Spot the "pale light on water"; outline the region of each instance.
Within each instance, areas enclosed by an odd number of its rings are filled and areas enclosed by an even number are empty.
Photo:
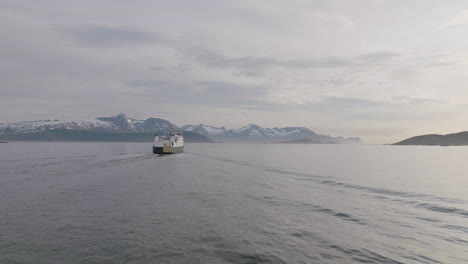
[[[151,146],[145,143],[10,143],[0,145],[0,263],[468,263],[468,162],[468,147],[408,147],[361,145],[264,145],[190,144],[186,146],[186,153],[169,156],[150,155]]]

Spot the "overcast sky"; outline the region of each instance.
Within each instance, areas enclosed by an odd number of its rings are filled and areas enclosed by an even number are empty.
[[[199,123],[234,128],[253,123],[266,127],[304,126],[323,134],[361,137],[367,143],[390,143],[418,134],[459,132],[468,128],[468,1],[446,0],[246,0],[96,1],[41,1],[1,0],[0,8],[0,122],[45,119],[86,119],[123,113],[135,118],[162,117],[178,125]]]

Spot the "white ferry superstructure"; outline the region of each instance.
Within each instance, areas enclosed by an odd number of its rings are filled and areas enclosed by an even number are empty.
[[[183,136],[179,133],[170,133],[170,134],[162,136],[155,135],[153,146],[153,153],[156,154],[170,154],[179,153],[183,152],[184,146],[184,141]]]

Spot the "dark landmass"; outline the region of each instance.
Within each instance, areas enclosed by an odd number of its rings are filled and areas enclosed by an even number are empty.
[[[5,141],[4,141],[0,141],[0,143],[9,143]]]
[[[395,145],[416,145],[439,146],[463,146],[468,145],[468,131],[467,131],[457,133],[444,135],[433,134],[417,136],[409,138],[399,142],[392,144]]]
[[[152,142],[154,138],[155,132],[139,132],[131,133],[133,132],[126,133],[110,132],[75,130],[62,130],[56,129],[54,130],[49,130],[41,132],[6,135],[0,135],[0,139],[12,141],[71,141],[80,142],[78,141],[87,142]],[[183,134],[185,143],[213,143],[213,141],[207,137],[197,133],[185,131]],[[164,134],[164,132],[160,132],[160,134]]]
[[[306,138],[302,139],[297,139],[286,141],[277,142],[276,144],[338,144],[335,142],[331,142],[333,141],[327,142],[322,142],[316,141],[312,139]]]

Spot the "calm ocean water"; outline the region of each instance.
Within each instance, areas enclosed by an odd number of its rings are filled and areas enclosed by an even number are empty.
[[[266,145],[188,144],[185,153],[169,156],[151,155],[151,143],[0,143],[0,263],[280,263],[468,263],[468,147],[445,147],[310,145]]]

